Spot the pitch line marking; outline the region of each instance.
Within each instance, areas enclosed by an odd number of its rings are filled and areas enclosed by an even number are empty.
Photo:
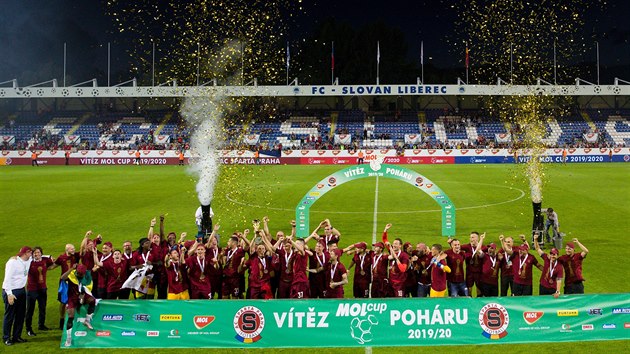
[[[483,185],[508,189],[520,192],[518,197],[505,201],[480,205],[463,207],[457,207],[456,210],[466,210],[483,208],[501,205],[511,203],[520,200],[526,195],[525,191],[515,187],[505,186],[493,184],[474,182],[458,182],[456,183],[470,184]],[[241,202],[230,197],[231,193],[226,194],[226,199],[234,204],[269,210],[282,211],[295,211],[295,209],[273,207]],[[422,213],[441,212],[441,209],[430,209],[426,210],[398,211],[381,211],[380,214],[415,214]],[[315,210],[311,210],[310,213],[331,214],[365,214],[365,211],[337,211]],[[298,183],[289,183],[293,185]]]

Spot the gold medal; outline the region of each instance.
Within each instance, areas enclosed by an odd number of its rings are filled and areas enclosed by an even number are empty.
[[[290,269],[287,268],[285,271],[287,274],[290,274]]]
[[[268,272],[267,268],[266,270],[265,268],[264,273],[267,274]]]
[[[200,277],[200,280],[204,280],[206,278],[204,274],[203,273]]]
[[[365,275],[365,271],[361,270],[360,275],[363,276]]]

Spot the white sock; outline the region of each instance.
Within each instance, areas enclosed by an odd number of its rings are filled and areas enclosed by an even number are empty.
[[[86,317],[87,321],[90,322],[91,322],[93,315],[94,314],[87,314]]]

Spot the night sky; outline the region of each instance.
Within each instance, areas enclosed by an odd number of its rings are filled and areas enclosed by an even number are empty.
[[[18,77],[22,86],[54,78],[61,79],[63,70],[63,43],[67,42],[68,49],[67,70],[74,83],[97,77],[102,86],[107,68],[107,43],[112,41],[112,71],[125,71],[129,66],[129,58],[126,54],[125,38],[115,32],[112,19],[106,16],[102,0],[3,0],[0,18],[0,82]],[[338,22],[348,23],[356,28],[379,21],[404,31],[410,49],[408,57],[420,59],[420,41],[424,42],[425,63],[430,63],[438,67],[462,66],[462,58],[453,56],[452,49],[447,47],[445,37],[455,36],[454,25],[456,18],[456,0],[433,1],[395,0],[386,1],[334,0],[304,0],[305,13],[299,16],[289,35],[289,40],[297,42],[308,36],[318,23],[332,17]],[[608,76],[616,76],[629,81],[630,53],[630,0],[609,0],[606,10],[590,12],[582,32],[585,38],[593,35],[599,40],[602,69],[611,71]],[[591,61],[595,62],[595,50],[593,49]]]

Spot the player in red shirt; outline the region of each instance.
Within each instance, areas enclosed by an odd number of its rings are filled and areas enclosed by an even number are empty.
[[[227,299],[231,297],[237,299],[241,299],[243,292],[241,285],[240,278],[242,275],[239,271],[239,267],[245,255],[245,252],[243,248],[239,246],[239,238],[238,234],[234,234],[227,242],[227,247],[223,249],[221,264],[223,265],[222,299]],[[245,235],[249,232],[247,229]]]
[[[192,248],[195,249],[195,255],[188,257],[185,261],[188,277],[187,277],[190,283],[189,293],[191,299],[212,299],[212,287],[211,278],[218,266],[216,259],[208,257],[208,252],[206,248],[203,244],[196,243]]]
[[[316,243],[314,250],[313,255],[309,257],[309,282],[310,298],[325,298],[326,280],[325,268],[329,261],[329,253],[324,252],[325,247],[323,239]]]
[[[432,256],[431,252],[428,248],[425,243],[418,243],[416,246],[416,254],[412,258],[414,266],[414,270],[416,274],[417,286],[417,297],[425,297],[429,296],[431,287],[431,276],[430,272]]]
[[[409,257],[406,253],[402,251],[402,241],[400,238],[396,238],[392,244],[387,243],[385,244],[390,250],[390,254],[388,258],[389,264],[389,282],[393,292],[393,297],[403,297],[404,295],[407,275],[407,270],[409,267]],[[388,222],[383,232],[383,239],[388,239],[387,231],[391,228],[392,224]]]
[[[38,323],[38,329],[45,331],[50,329],[45,326],[47,295],[47,291],[46,276],[48,268],[53,266],[54,262],[50,257],[42,258],[43,251],[41,247],[34,247],[32,255],[32,259],[28,273],[27,292],[27,308],[25,322],[28,336],[34,336],[32,325],[32,320],[35,308],[35,304],[37,301],[39,314]]]
[[[480,285],[482,274],[482,262],[479,257],[481,253],[478,252],[466,260],[466,285],[468,289],[468,293],[471,297],[473,293],[473,286],[476,286],[476,293],[478,298],[481,294]],[[472,231],[469,236],[470,243],[462,245],[461,246],[462,251],[472,255],[479,243],[480,235],[477,231]],[[487,247],[482,247],[480,250],[485,252]]]
[[[156,223],[156,218],[153,218],[150,223],[147,237],[151,242],[151,248],[150,252],[155,260],[153,263],[153,277],[152,281],[156,291],[158,299],[166,299],[168,292],[168,281],[166,275],[166,269],[164,263],[165,256],[171,251],[167,240],[164,239],[164,222],[165,216],[160,214],[160,228],[159,233],[154,233],[154,227]]]
[[[372,274],[371,270],[372,268],[372,258],[366,250],[367,246],[366,242],[362,242],[354,244],[354,255],[349,265],[348,269],[352,269],[354,266],[353,295],[354,298],[370,298],[369,287],[371,282]]]
[[[106,260],[102,261],[95,260],[100,269],[104,271],[107,280],[106,289],[106,299],[128,299],[128,292],[126,298],[121,291],[122,286],[127,279],[130,273],[129,270],[129,262],[124,259],[120,250],[111,251],[112,257]]]
[[[446,297],[447,279],[447,274],[451,272],[451,268],[447,264],[445,260],[447,256],[446,253],[442,252],[442,245],[438,244],[433,244],[431,250],[432,259],[430,264],[431,268],[431,282],[430,297]]]
[[[208,239],[208,241],[205,246],[206,248],[206,258],[210,259],[215,266],[210,269],[209,279],[210,278],[211,299],[217,296],[217,298],[221,298],[222,273],[222,269],[219,265],[219,261],[222,251],[220,247],[218,247],[218,242],[216,237],[216,233],[219,229],[219,225],[217,223],[214,227],[214,231]]]
[[[291,239],[289,238],[280,237],[275,245],[275,252],[277,253],[279,260],[279,282],[277,292],[277,298],[281,298],[283,299],[290,298],[291,289],[291,285],[293,281],[294,273],[292,265],[294,255],[294,251]]]
[[[504,235],[500,235],[499,238],[503,247],[499,251],[498,255],[502,257],[503,261],[501,265],[501,285],[500,296],[507,296],[508,288],[513,289],[513,274],[511,257],[506,254],[505,249],[513,247],[513,238],[509,236],[504,238]]]
[[[295,241],[290,240],[295,249],[295,253],[292,260],[293,277],[290,290],[290,298],[299,299],[310,297],[310,290],[309,281],[307,277],[307,265],[308,257],[313,255],[306,245],[306,241],[303,239],[298,239]]]
[[[325,269],[327,289],[325,291],[325,296],[328,298],[344,298],[344,291],[343,286],[348,283],[347,272],[345,267],[339,260],[339,258],[343,252],[339,249],[329,251],[330,260]]]
[[[167,300],[186,300],[190,299],[188,288],[188,282],[186,276],[187,272],[186,269],[187,267],[184,261],[186,250],[182,248],[181,253],[174,247],[165,258],[164,262],[168,285],[168,291]],[[200,245],[198,249],[202,255],[205,255],[205,249],[203,245]]]
[[[324,243],[325,247],[324,251],[327,252],[328,250],[328,246],[329,242],[334,241],[338,243],[341,235],[339,231],[332,226],[328,218],[320,223],[316,229],[312,232],[311,237],[318,239],[324,239]],[[322,228],[324,228],[324,235],[318,235],[318,231]]]
[[[133,260],[131,268],[134,269],[139,269],[145,267],[153,267],[153,264],[157,264],[156,254],[151,252],[151,241],[146,237],[139,240],[140,247],[134,252]],[[147,292],[146,294],[136,291],[135,296],[138,299],[150,299],[154,298],[155,290],[155,283],[151,279],[147,278]],[[152,269],[148,271],[147,270],[147,274],[154,274],[154,270]]]
[[[503,263],[504,256],[497,253],[497,247],[495,243],[490,243],[485,252],[481,250],[479,252],[479,258],[482,263],[482,273],[480,283],[481,296],[486,297],[494,297],[498,296],[498,288],[499,272]],[[485,236],[486,235],[481,235],[481,244]]]
[[[584,279],[582,275],[582,263],[589,251],[584,245],[579,242],[577,238],[574,238],[572,242],[567,242],[565,249],[566,254],[562,256],[557,260],[564,266],[565,281],[564,294],[584,294],[584,288],[583,283]],[[575,253],[575,247],[576,243],[580,247],[581,251],[580,253]]]
[[[563,267],[558,260],[559,256],[559,252],[555,247],[550,250],[549,256],[541,249],[538,242],[534,242],[535,249],[544,262],[544,266],[541,274],[539,290],[539,295],[552,295],[556,298],[558,298],[560,294],[560,290],[563,276]]]
[[[456,239],[450,239],[446,242],[450,243],[451,248],[445,252],[447,256],[447,263],[451,271],[447,276],[448,280],[449,294],[450,297],[469,296],[465,281],[464,264],[466,263],[466,259],[471,256],[461,250],[460,240]]]
[[[250,299],[272,299],[273,297],[271,290],[270,277],[273,248],[269,242],[263,237],[263,242],[256,245],[255,253],[251,254],[250,258],[246,261],[242,258],[239,268],[239,272],[243,272],[245,269],[249,269],[249,283]]]
[[[78,253],[75,253],[75,247],[71,244],[65,244],[65,252],[57,257],[58,258],[54,261],[54,265],[48,268],[50,270],[55,268],[60,265],[61,268],[61,274],[65,273],[69,270],[73,269],[74,265],[79,264],[80,257]],[[62,294],[58,293],[58,300],[60,303],[60,310],[59,329],[63,331],[63,326],[65,318],[66,310],[66,304],[61,302],[61,295]],[[65,280],[60,279],[60,282]]]
[[[535,266],[541,270],[542,270],[542,266],[534,256],[529,253],[529,246],[525,239],[525,235],[520,235],[523,243],[518,249],[518,252],[513,252],[513,249],[506,249],[506,253],[511,257],[514,280],[513,296],[523,296],[532,295],[532,268]]]
[[[103,269],[104,264],[112,261],[112,254],[113,246],[111,242],[105,242],[102,247],[102,251],[97,253],[93,252],[90,252],[93,256],[92,262],[93,266],[92,268],[87,268],[92,270],[92,275],[98,275],[94,278],[96,278],[95,282],[96,288],[94,292],[94,296],[100,299],[107,298],[107,293],[108,275],[105,269]]]
[[[372,245],[373,249],[370,255],[371,257],[371,267],[372,279],[371,298],[383,298],[387,296],[388,280],[388,255],[383,253],[385,246],[382,242],[377,242]]]

